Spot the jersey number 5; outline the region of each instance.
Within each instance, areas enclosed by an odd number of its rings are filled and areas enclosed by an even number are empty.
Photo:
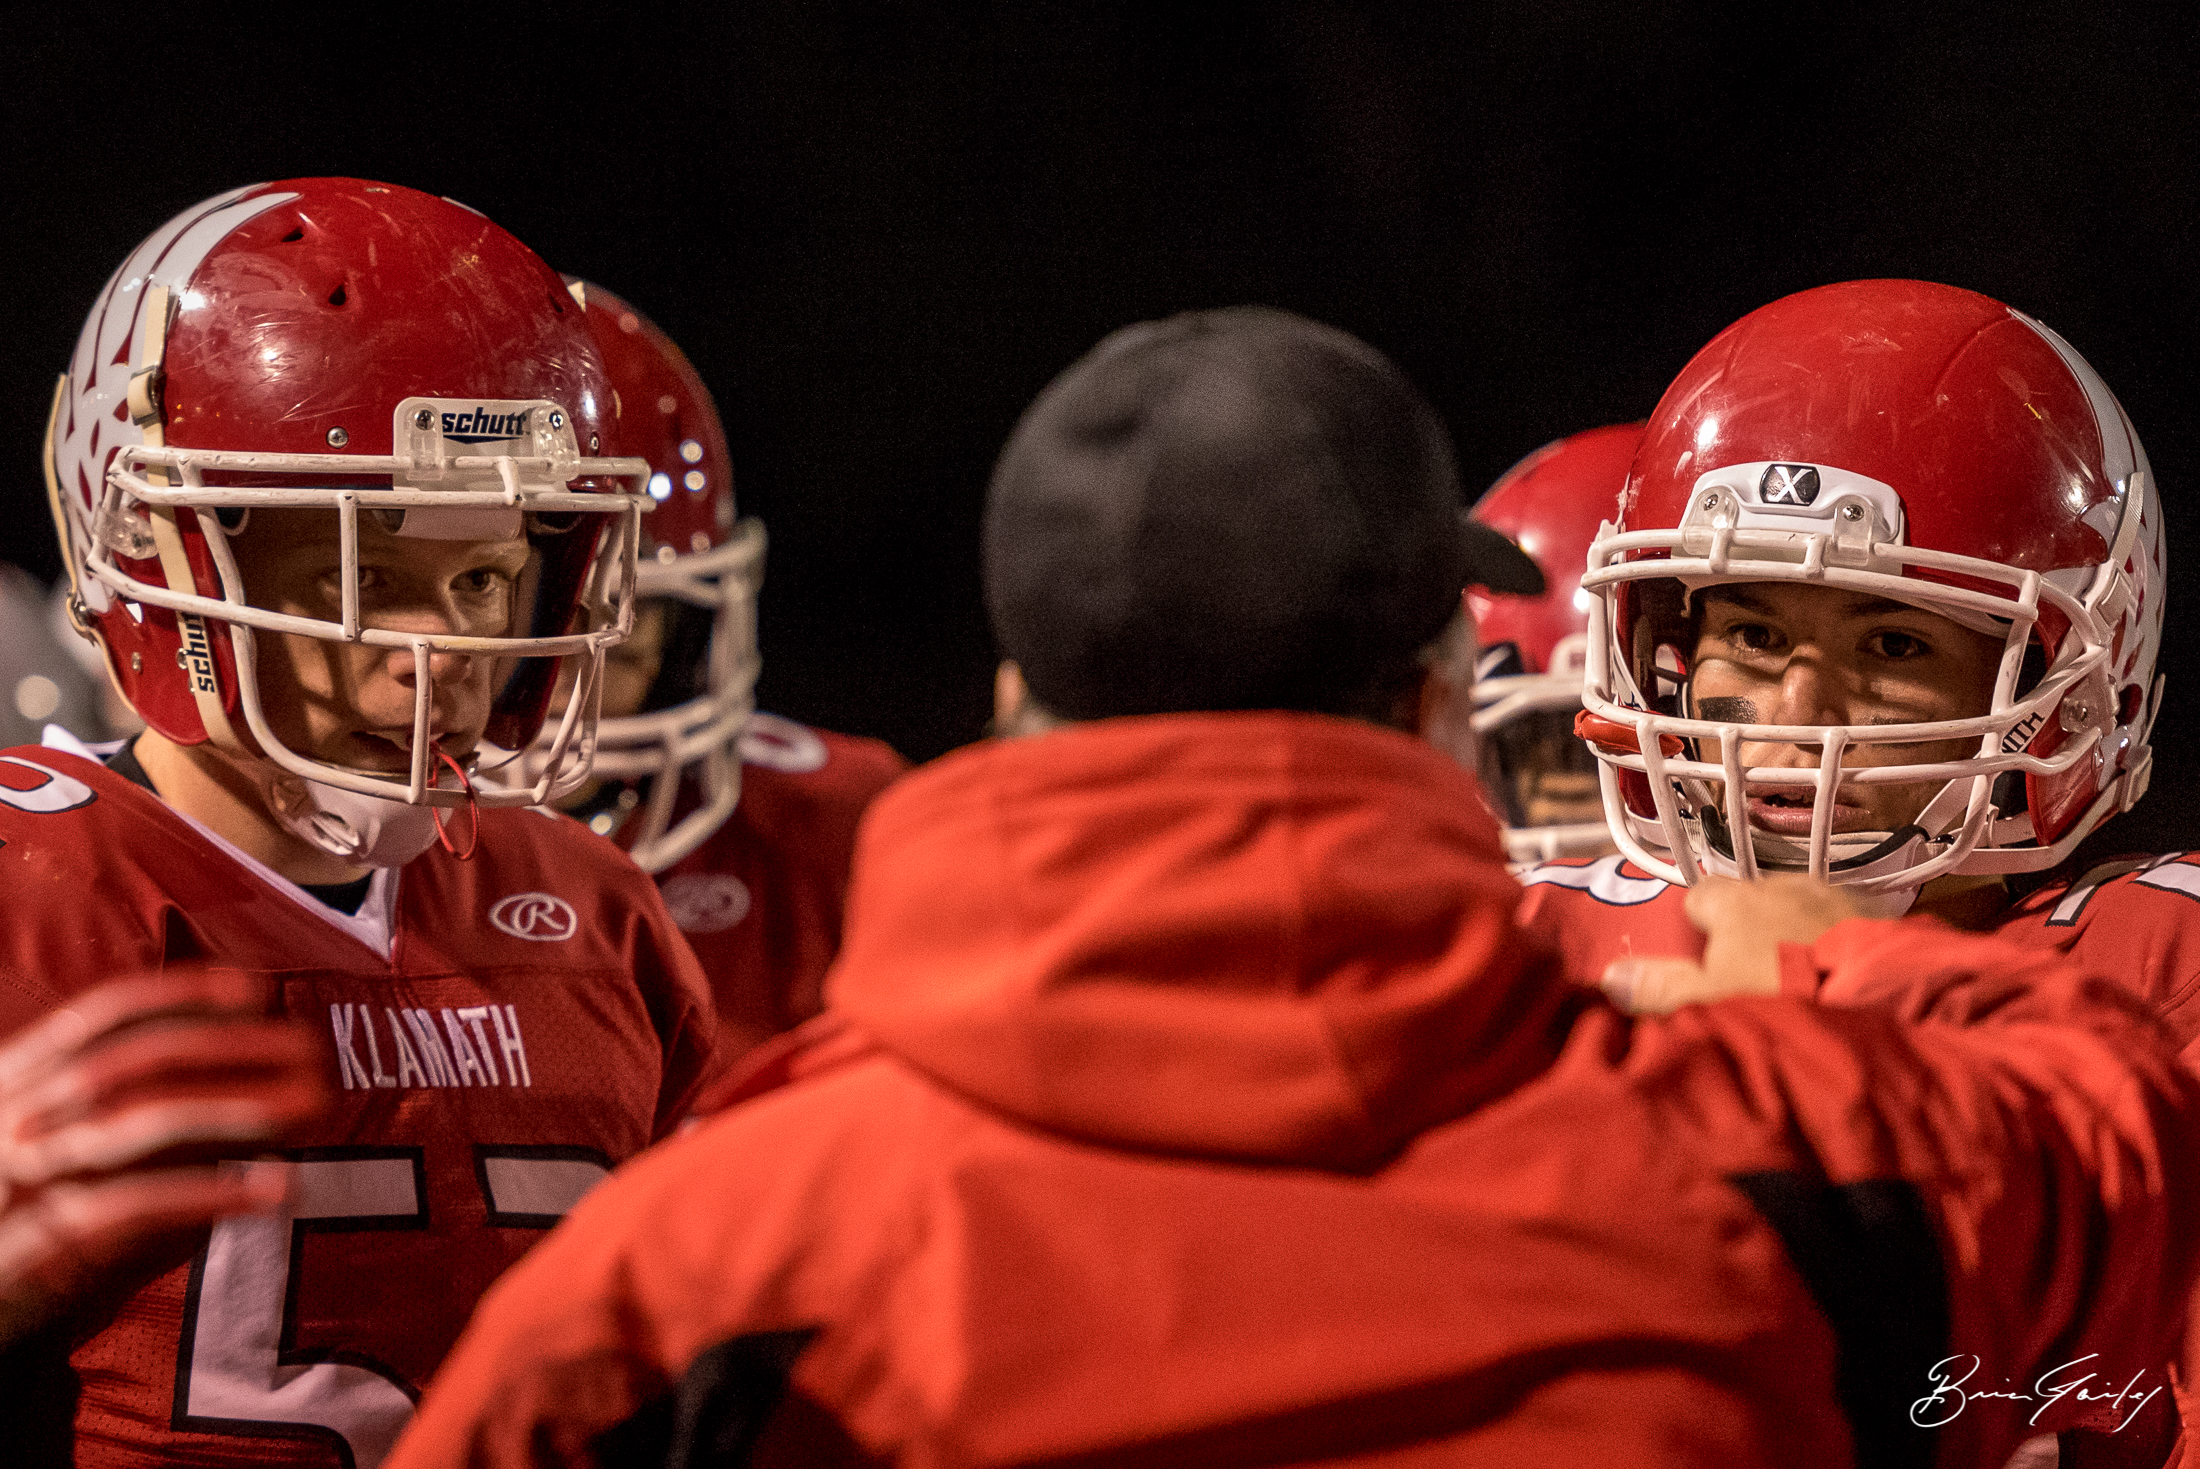
[[[321,1439],[352,1469],[372,1469],[385,1458],[411,1416],[418,1389],[390,1370],[354,1353],[299,1352],[291,1341],[298,1233],[427,1229],[424,1157],[418,1148],[316,1149],[294,1160],[239,1162],[225,1167],[286,1170],[294,1204],[285,1212],[232,1217],[219,1222],[194,1269],[177,1371],[175,1427],[196,1432]],[[477,1171],[488,1192],[490,1223],[547,1227],[607,1171],[601,1163],[579,1161],[570,1150],[517,1148],[491,1151]],[[516,1210],[498,1194],[523,1191],[530,1207]]]

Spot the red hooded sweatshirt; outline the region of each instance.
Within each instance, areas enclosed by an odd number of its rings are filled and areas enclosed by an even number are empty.
[[[1920,923],[1846,922],[1813,946],[1821,998],[1750,998],[1635,1022],[1571,983],[1512,927],[1518,893],[1472,781],[1429,747],[1375,727],[1310,716],[1241,713],[1116,720],[960,752],[900,782],[867,818],[829,1012],[757,1072],[750,1099],[621,1170],[495,1288],[429,1393],[391,1468],[558,1463],[1661,1465],[1998,1464],[2022,1438],[2158,1387],[2200,1230],[2200,1092],[2144,1010],[2060,958]]]

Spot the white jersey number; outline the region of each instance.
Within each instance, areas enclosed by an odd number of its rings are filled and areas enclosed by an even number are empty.
[[[75,809],[90,803],[97,795],[90,786],[40,763],[14,756],[0,756],[0,765],[15,767],[12,771],[0,772],[0,803],[31,813],[52,814]]]
[[[233,1217],[219,1222],[193,1271],[183,1325],[184,1360],[179,1365],[177,1427],[191,1431],[259,1436],[330,1436],[354,1469],[375,1469],[409,1421],[419,1389],[391,1370],[356,1354],[296,1351],[285,1322],[296,1287],[290,1276],[299,1231],[427,1229],[423,1153],[411,1148],[326,1149],[294,1160],[225,1163],[224,1169],[282,1170],[290,1176],[292,1205],[284,1211]],[[477,1160],[493,1223],[547,1228],[608,1170],[571,1149],[483,1148]]]

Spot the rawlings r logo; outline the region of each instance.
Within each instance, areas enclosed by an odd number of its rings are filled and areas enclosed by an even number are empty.
[[[570,939],[578,929],[577,917],[572,907],[560,898],[542,892],[526,892],[505,897],[492,906],[488,915],[491,924],[508,935],[523,940],[549,942]]]
[[[689,873],[671,878],[662,888],[664,900],[676,926],[689,933],[716,933],[732,928],[748,915],[754,901],[746,884],[732,874],[712,873]]]
[[[1790,464],[1772,464],[1767,466],[1760,480],[1759,491],[1760,502],[1767,505],[1810,506],[1817,498],[1821,483],[1819,472],[1813,466]]]

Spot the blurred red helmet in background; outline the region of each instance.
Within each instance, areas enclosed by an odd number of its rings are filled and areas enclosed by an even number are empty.
[[[1507,594],[1475,586],[1466,592],[1480,647],[1474,696],[1486,784],[1507,826],[1508,854],[1517,862],[1610,851],[1613,842],[1593,793],[1593,759],[1571,731],[1585,668],[1589,597],[1579,587],[1588,552],[1600,526],[1614,515],[1643,424],[1598,427],[1552,442],[1524,458],[1493,484],[1472,509],[1471,518],[1502,533],[1535,560],[1545,579],[1540,594]],[[1563,803],[1555,800],[1554,781],[1571,779],[1581,790]]]
[[[592,768],[605,779],[650,783],[639,816],[613,815],[611,831],[645,870],[658,871],[678,861],[716,831],[738,804],[742,762],[739,745],[754,713],[753,690],[760,669],[755,620],[766,542],[761,522],[736,520],[733,466],[716,406],[701,378],[675,343],[637,309],[604,287],[575,279],[569,287],[605,365],[620,443],[649,463],[648,492],[657,506],[647,519],[638,572],[638,595],[664,602],[660,669],[642,711],[602,717],[597,726]],[[547,752],[542,738],[525,762],[529,773]]]

